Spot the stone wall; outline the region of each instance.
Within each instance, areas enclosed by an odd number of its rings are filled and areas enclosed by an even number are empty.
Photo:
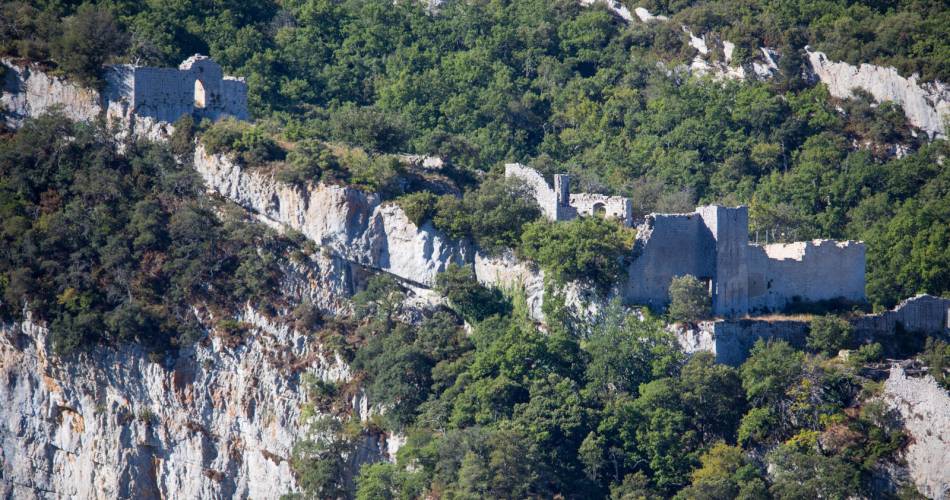
[[[894,334],[898,325],[907,332],[923,332],[933,334],[950,334],[950,299],[937,297],[925,294],[921,294],[905,300],[899,304],[892,310],[877,314],[862,316],[852,320],[855,330],[865,338],[871,337],[875,338]]]
[[[628,279],[622,290],[624,299],[626,303],[646,305],[655,309],[665,307],[668,302],[668,288],[673,277],[689,274],[701,279],[712,280],[715,270],[716,241],[698,213],[688,214],[649,214],[644,223],[638,226],[637,239],[633,249],[634,259],[628,269]]]
[[[760,246],[749,245],[749,260],[752,264],[750,278],[750,308],[754,310],[780,310],[792,301],[812,302],[842,298],[851,301],[860,302],[865,300],[865,258],[866,248],[863,243],[852,241],[812,240],[812,241]]]
[[[734,365],[742,364],[753,344],[759,339],[774,339],[785,340],[797,347],[804,347],[809,328],[809,322],[797,320],[764,320],[744,319],[707,321],[692,325],[677,324],[670,327],[686,352],[707,351],[715,354],[718,362]],[[893,345],[892,340],[899,327],[907,331],[930,335],[950,335],[950,299],[936,297],[922,294],[904,301],[894,309],[880,314],[857,316],[849,319],[859,343],[880,342],[885,345]]]
[[[629,198],[590,193],[569,194],[569,205],[574,208],[578,215],[584,216],[599,215],[600,213],[609,218],[617,219],[627,226],[631,226],[633,222],[633,215],[632,203]]]
[[[783,340],[798,348],[804,348],[809,326],[807,322],[797,321],[771,321],[747,320],[721,321],[703,321],[696,325],[674,324],[671,328],[683,349],[688,353],[706,351],[713,353],[717,362],[734,366],[740,365],[748,356],[751,349],[757,340]]]
[[[63,78],[49,75],[36,64],[28,64],[8,59],[0,60],[4,70],[2,92],[0,96],[0,119],[4,125],[13,128],[20,127],[27,118],[35,118],[57,109],[70,119],[77,121],[90,121],[103,117],[111,124],[119,127],[119,139],[131,136],[156,140],[166,139],[173,130],[172,123],[184,115],[191,114],[198,118],[219,119],[228,115],[247,120],[246,85],[243,81],[221,75],[221,67],[207,58],[196,56],[182,64],[183,69],[138,67],[129,65],[108,66],[104,71],[105,86],[101,92],[87,88]],[[205,108],[195,108],[195,80],[203,81],[205,101]]]
[[[183,62],[178,69],[124,66],[112,67],[110,81],[117,79],[122,82],[122,91],[131,91],[131,101],[136,114],[172,123],[185,114],[193,114],[197,117],[215,120],[228,116],[246,120],[249,116],[247,109],[247,85],[241,80],[224,76],[221,67],[207,57],[195,55]],[[131,74],[131,88],[128,88],[130,78]]]
[[[780,310],[793,301],[812,302],[842,298],[854,302],[865,301],[865,246],[861,242],[822,240],[763,246],[750,245],[748,241],[748,208],[743,207],[702,206],[692,214],[651,214],[639,228],[633,261],[628,270],[628,280],[623,292],[626,303],[647,305],[651,307],[665,307],[668,301],[668,288],[672,277],[688,274],[709,282],[713,314],[729,318],[739,317],[750,312]]]
[[[715,240],[715,263],[713,275],[712,297],[713,313],[720,316],[733,317],[746,313],[749,309],[748,279],[750,263],[747,256],[748,244],[748,207],[729,208],[714,205],[698,207],[697,211]]]
[[[528,186],[541,209],[543,216],[552,221],[561,221],[576,218],[576,212],[569,205],[569,183],[570,179],[568,175],[555,175],[555,187],[553,189],[540,173],[533,169],[517,163],[510,163],[505,165],[505,177],[521,179]]]

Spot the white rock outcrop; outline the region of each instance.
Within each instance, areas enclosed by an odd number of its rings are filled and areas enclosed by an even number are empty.
[[[135,114],[129,102],[121,97],[121,82],[115,81],[106,86],[105,93],[85,87],[60,77],[48,74],[37,63],[22,63],[4,57],[0,62],[0,73],[3,77],[2,91],[0,95],[0,123],[10,128],[18,128],[27,118],[35,118],[56,110],[75,121],[92,121],[102,117],[119,128],[120,139],[131,137],[159,140],[167,139],[174,129],[171,124]]]
[[[66,360],[52,357],[46,329],[29,320],[0,329],[0,460],[2,464],[1,498],[275,498],[298,489],[287,459],[300,433],[299,414],[307,394],[300,386],[303,372],[326,381],[346,381],[351,373],[340,359],[320,351],[312,339],[264,317],[249,308],[238,318],[246,323],[249,331],[235,347],[214,334],[163,365],[150,361],[148,353],[136,346],[102,347]],[[367,461],[385,459],[386,441],[369,437],[359,456]]]
[[[605,5],[610,11],[627,22],[633,22],[633,16],[627,7],[619,0],[579,0],[580,4],[584,6],[588,6],[600,3]]]
[[[271,221],[297,231],[334,254],[355,263],[390,273],[406,281],[430,287],[434,284],[435,276],[452,263],[463,264],[471,260],[472,251],[469,244],[451,240],[440,234],[427,221],[421,228],[412,223],[397,205],[382,202],[378,195],[349,187],[319,184],[306,189],[277,181],[273,175],[260,169],[245,169],[224,155],[210,155],[199,145],[195,154],[195,167],[210,190]]]
[[[950,118],[950,88],[941,82],[921,83],[915,74],[907,78],[901,76],[895,68],[864,64],[856,66],[843,62],[830,61],[823,52],[808,52],[808,57],[815,75],[827,86],[831,95],[840,98],[851,98],[853,88],[860,88],[870,93],[877,101],[892,101],[901,105],[911,124],[925,131],[931,136],[946,137],[947,122]]]
[[[884,386],[884,397],[890,406],[900,412],[905,428],[912,440],[905,453],[910,475],[919,491],[928,498],[943,500],[950,498],[950,415],[950,394],[938,385],[933,377],[909,378],[900,366],[894,365]]]

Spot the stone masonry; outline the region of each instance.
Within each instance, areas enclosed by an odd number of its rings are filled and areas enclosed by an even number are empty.
[[[628,279],[623,292],[625,301],[663,309],[668,303],[668,287],[673,277],[690,274],[708,283],[714,314],[725,317],[736,317],[751,313],[780,310],[791,302],[812,302],[841,299],[856,302],[865,301],[865,246],[862,242],[822,240],[761,246],[748,243],[748,207],[729,208],[715,205],[699,207],[691,214],[650,214],[639,227],[634,252],[635,259],[628,270]]]
[[[840,299],[857,302],[865,301],[865,246],[862,242],[822,240],[760,246],[749,243],[748,207],[699,206],[694,213],[682,214],[651,214],[640,224],[626,283],[621,284],[621,293],[625,303],[646,305],[659,309],[665,308],[669,299],[668,290],[672,278],[689,274],[707,283],[715,315],[732,318],[752,313],[779,310],[793,302],[811,302]],[[524,180],[547,218],[553,221],[569,220],[578,216],[599,215],[620,219],[626,225],[633,225],[631,199],[586,193],[570,194],[568,175],[555,175],[553,189],[537,171],[519,164],[507,164],[505,175]]]
[[[183,61],[178,68],[160,68],[126,65],[115,65],[108,69],[106,79],[108,84],[105,92],[107,100],[125,100],[136,115],[170,123],[187,114],[192,114],[197,118],[219,119],[228,116],[244,120],[249,118],[247,107],[247,86],[243,79],[224,75],[221,66],[208,57],[196,54]]]
[[[515,163],[505,164],[505,178],[517,178],[524,181],[533,194],[545,217],[552,221],[564,221],[573,219],[579,216],[599,215],[617,219],[627,226],[632,226],[632,203],[629,198],[588,193],[570,194],[570,176],[566,174],[557,174],[553,176],[554,187],[550,185],[539,172],[531,168]]]
[[[35,118],[58,108],[69,118],[78,121],[90,121],[104,116],[109,123],[119,125],[124,132],[133,132],[135,136],[159,140],[167,137],[171,130],[171,124],[183,116],[190,115],[198,119],[217,120],[228,116],[244,120],[249,118],[247,107],[247,86],[243,79],[223,75],[222,67],[206,56],[196,55],[187,59],[177,68],[159,68],[130,65],[116,65],[103,68],[105,86],[101,92],[81,86],[64,78],[48,75],[37,65],[7,58],[0,59],[0,75],[3,75],[0,97],[0,123],[11,128],[19,127],[27,118]]]

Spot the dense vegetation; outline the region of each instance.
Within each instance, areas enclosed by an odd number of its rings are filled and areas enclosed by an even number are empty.
[[[670,498],[845,498],[859,494],[877,498],[913,498],[913,489],[882,490],[881,472],[907,442],[898,417],[874,397],[881,385],[863,376],[864,361],[827,358],[823,342],[803,353],[782,342],[757,342],[748,360],[739,369],[715,363],[711,354],[683,355],[673,337],[657,319],[628,316],[616,301],[585,334],[557,327],[543,335],[527,317],[524,300],[516,295],[509,307],[498,307],[498,293],[481,288],[469,273],[454,267],[442,282],[452,284],[452,306],[474,325],[468,336],[453,315],[440,311],[414,327],[397,320],[404,293],[390,277],[376,277],[356,299],[357,311],[347,349],[371,398],[387,412],[364,424],[346,408],[353,387],[319,383],[312,384],[312,437],[298,445],[293,461],[306,497],[327,498],[342,494],[346,454],[354,451],[361,440],[383,432],[400,432],[409,437],[396,462],[364,465],[357,478],[357,498],[421,498],[428,492],[441,498]],[[930,363],[948,363],[947,346],[943,343],[922,355],[935,357]],[[814,326],[814,339],[827,339],[830,320]],[[478,305],[496,304],[490,311]],[[855,347],[846,339],[840,346]]]
[[[686,211],[699,202],[749,203],[756,241],[832,237],[868,241],[868,296],[884,307],[916,292],[950,293],[950,146],[912,131],[898,106],[874,103],[867,95],[841,102],[800,78],[805,43],[852,62],[874,61],[948,80],[947,6],[927,0],[866,3],[795,1],[643,2],[653,13],[671,15],[671,22],[625,25],[600,6],[585,8],[570,0],[448,1],[432,14],[418,2],[382,0],[187,1],[141,2],[118,0],[93,4],[50,1],[0,3],[0,53],[35,59],[86,85],[101,85],[99,66],[116,60],[171,66],[195,52],[210,53],[231,73],[247,76],[256,124],[183,122],[169,145],[127,144],[123,155],[108,130],[48,116],[0,139],[0,312],[3,321],[21,315],[24,305],[49,324],[54,345],[61,354],[99,342],[137,340],[159,353],[202,336],[193,307],[227,310],[248,300],[286,310],[301,330],[319,330],[320,345],[341,352],[359,375],[354,379],[385,412],[364,424],[349,412],[353,387],[311,382],[311,439],[303,441],[291,460],[305,494],[323,499],[343,495],[345,459],[365,436],[398,430],[409,437],[395,464],[373,464],[358,471],[358,498],[446,497],[787,498],[914,495],[907,491],[882,491],[879,480],[906,442],[898,420],[872,397],[881,390],[864,367],[888,354],[919,355],[945,386],[950,346],[932,339],[901,351],[902,346],[856,345],[848,326],[833,316],[814,319],[805,352],[783,343],[758,343],[741,368],[718,365],[706,354],[685,357],[659,319],[628,317],[616,303],[593,326],[562,322],[556,294],[546,301],[547,333],[529,319],[523,299],[478,286],[469,269],[451,267],[437,282],[450,307],[411,325],[400,319],[404,293],[392,278],[376,277],[355,299],[355,316],[325,321],[309,304],[279,304],[277,262],[295,246],[209,201],[186,166],[194,129],[210,151],[227,152],[249,167],[268,165],[287,183],[334,182],[376,191],[404,208],[409,218],[498,253],[508,248],[539,263],[553,281],[581,279],[607,289],[617,276],[632,233],[595,217],[553,226],[542,221],[520,184],[499,179],[502,161],[524,161],[546,174],[568,170],[583,189],[629,195],[639,211]],[[770,82],[722,83],[670,76],[655,63],[678,64],[692,57],[679,23],[738,43],[736,59],[747,60],[761,44],[780,49],[780,74]],[[391,153],[440,154],[447,162],[439,188],[414,178]],[[685,282],[671,319],[697,320],[707,312],[698,282]],[[230,336],[242,325],[224,320],[217,328]],[[842,348],[857,348],[847,361],[830,357]]]
[[[55,114],[27,123],[17,134],[0,141],[0,320],[21,315],[25,304],[36,317],[49,323],[54,348],[62,354],[103,341],[136,340],[160,353],[172,346],[187,345],[203,335],[192,307],[207,307],[227,311],[249,299],[264,308],[279,303],[277,262],[291,243],[211,202],[203,195],[200,181],[190,166],[181,165],[167,145],[130,144],[121,156],[110,130],[93,125],[75,124]]]
[[[943,3],[922,0],[859,4],[841,1],[747,2],[644,2],[654,13],[672,15],[672,21],[626,26],[600,6],[585,8],[572,1],[446,2],[434,13],[426,12],[420,2],[300,0],[285,2],[109,2],[95,7],[56,2],[3,2],[0,51],[41,59],[48,57],[63,71],[88,81],[100,62],[119,59],[171,66],[194,52],[210,53],[232,73],[248,77],[252,112],[288,141],[333,140],[369,149],[363,184],[398,174],[393,164],[374,160],[374,152],[412,151],[442,155],[456,172],[486,171],[504,161],[528,161],[543,172],[570,171],[583,188],[632,196],[638,212],[690,209],[696,202],[748,203],[752,208],[753,236],[761,242],[820,237],[861,239],[868,242],[868,294],[873,302],[886,307],[915,292],[946,293],[950,288],[949,191],[946,141],[930,143],[914,136],[898,106],[876,105],[867,97],[838,102],[800,78],[803,45],[807,43],[851,62],[878,61],[946,80],[948,73],[948,11]],[[654,64],[686,62],[692,56],[679,22],[738,43],[736,58],[750,57],[761,43],[781,50],[780,74],[768,83],[725,84],[670,78]],[[286,177],[300,182],[334,169],[307,164],[300,157]],[[892,154],[897,143],[909,146],[909,155],[897,160]],[[266,155],[254,135],[238,139]],[[520,240],[516,233],[502,238],[506,244]],[[470,224],[457,232],[478,233]],[[110,36],[82,36],[91,30]]]

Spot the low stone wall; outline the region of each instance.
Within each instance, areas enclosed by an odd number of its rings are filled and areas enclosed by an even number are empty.
[[[671,331],[676,334],[682,348],[688,353],[706,351],[713,353],[717,362],[733,366],[737,366],[744,362],[753,346],[757,340],[783,340],[798,348],[804,348],[808,330],[808,323],[799,321],[778,321],[739,320],[735,321],[705,321],[695,325],[676,324],[671,327]]]
[[[745,319],[733,320],[704,321],[694,325],[673,324],[669,330],[677,335],[680,344],[687,353],[706,351],[714,353],[718,362],[735,366],[741,364],[748,356],[749,351],[757,340],[784,340],[797,347],[804,348],[810,324],[805,321],[789,320],[771,321],[765,320]],[[919,295],[904,301],[893,310],[879,314],[860,316],[850,319],[856,336],[861,343],[880,342],[887,345],[900,327],[909,332],[932,335],[950,334],[948,314],[950,314],[950,300],[928,295]]]
[[[867,337],[885,337],[893,335],[899,326],[906,332],[922,332],[932,334],[950,334],[950,299],[921,294],[903,301],[892,310],[877,314],[862,316],[852,320],[852,324],[860,335]]]

